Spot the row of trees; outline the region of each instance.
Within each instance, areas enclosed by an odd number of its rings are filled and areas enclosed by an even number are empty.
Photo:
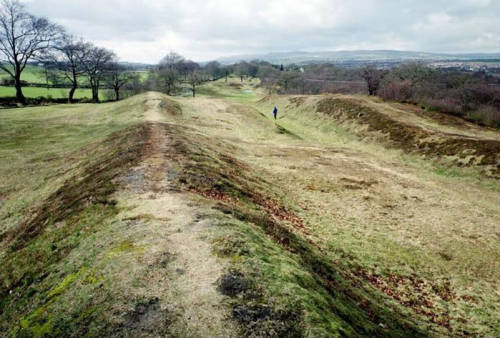
[[[114,91],[116,100],[120,100],[120,90],[127,84],[133,81],[137,81],[138,76],[137,73],[129,71],[126,67],[118,62],[115,54],[110,50],[96,46],[91,43],[73,37],[68,35],[63,35],[61,41],[56,44],[50,53],[45,56],[43,61],[45,67],[57,77],[58,76],[70,84],[70,90],[68,96],[70,102],[74,102],[74,93],[81,83],[80,78],[85,77],[86,81],[92,92],[92,102],[99,102],[99,90],[104,82],[105,86]]]
[[[96,46],[91,43],[72,37],[65,32],[64,28],[51,22],[45,18],[41,18],[28,13],[22,3],[18,0],[3,0],[0,4],[0,68],[11,76],[16,92],[16,98],[20,103],[25,104],[26,100],[22,90],[21,75],[29,62],[38,61],[43,63],[48,71],[52,72],[56,76],[63,77],[70,85],[68,96],[69,101],[73,103],[75,91],[79,86],[81,77],[85,77],[92,92],[92,101],[99,102],[99,90],[104,82],[114,90],[116,99],[119,99],[120,89],[128,82],[134,79],[134,74],[118,63],[116,55],[110,50]]]
[[[183,83],[189,86],[194,98],[198,86],[204,82],[209,81],[213,81],[226,76],[226,82],[228,76],[232,71],[231,67],[223,66],[218,61],[213,61],[201,66],[197,63],[187,59],[174,52],[169,52],[160,62],[157,68],[150,70],[148,81],[144,86],[147,89],[164,91],[167,95],[176,95],[183,87]]]

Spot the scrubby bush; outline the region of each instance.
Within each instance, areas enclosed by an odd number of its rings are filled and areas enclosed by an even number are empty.
[[[413,95],[411,83],[408,81],[395,79],[393,78],[391,79],[387,79],[383,81],[381,87],[378,91],[378,95],[383,98],[387,100],[392,100],[396,101],[407,102],[411,100]]]
[[[469,114],[468,118],[472,119],[485,125],[496,127],[500,127],[500,109],[487,105],[483,105],[473,112]]]

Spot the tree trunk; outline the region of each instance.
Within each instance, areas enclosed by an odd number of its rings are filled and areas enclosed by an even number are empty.
[[[69,103],[74,103],[74,94],[77,88],[77,86],[74,82],[70,90],[69,95]]]
[[[15,80],[14,78],[15,82],[16,95],[17,101],[23,105],[27,104],[26,103],[26,100],[24,95],[22,91],[21,81],[20,77],[20,73],[16,73]]]
[[[192,89],[193,99],[195,96],[195,88],[196,90],[195,86],[197,86],[193,84]]]
[[[95,103],[99,103],[98,88],[94,86],[92,88],[92,101]]]
[[[115,97],[116,101],[119,101],[120,98],[119,93],[119,88],[115,88]]]

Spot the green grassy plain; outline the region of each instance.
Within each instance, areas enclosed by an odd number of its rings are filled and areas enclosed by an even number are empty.
[[[46,79],[44,71],[42,67],[32,66],[33,65],[28,65],[22,73],[21,75],[21,79],[30,83],[46,83]],[[10,75],[4,71],[0,69],[0,79],[11,79]]]
[[[61,98],[68,98],[69,89],[55,88],[50,89],[37,87],[23,87],[23,94],[28,98],[52,98],[56,99]],[[15,88],[13,87],[0,86],[0,97],[15,97],[16,93]],[[91,89],[77,89],[74,96],[75,99],[82,99],[86,98],[90,99],[92,96]],[[111,97],[111,95],[115,95],[109,90],[101,90],[100,93],[104,98]]]
[[[63,98],[67,98],[70,88],[54,88],[30,87],[24,86],[23,91],[26,98],[52,98],[56,99]],[[45,84],[47,83],[44,70],[42,67],[28,65],[21,75],[21,79],[30,83]],[[75,93],[75,99],[90,99],[92,96],[91,89],[87,88],[79,88]],[[15,97],[15,88],[12,86],[0,86],[0,97]],[[111,90],[105,89],[101,89],[100,94],[104,100],[108,100],[113,99],[114,94]],[[138,73],[140,81],[145,81],[148,77],[148,73],[144,71]],[[11,79],[10,75],[5,72],[0,70],[0,79]],[[83,76],[79,78],[79,83],[84,86],[88,83],[87,79]],[[51,80],[48,85],[52,85]]]

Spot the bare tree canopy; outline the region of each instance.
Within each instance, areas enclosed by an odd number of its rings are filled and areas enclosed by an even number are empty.
[[[19,102],[23,104],[26,102],[21,86],[21,74],[30,60],[36,59],[40,59],[59,41],[63,29],[59,26],[50,22],[46,19],[37,17],[26,12],[23,4],[18,0],[3,0],[0,4],[0,52],[2,56],[0,68],[9,74],[14,80],[16,91],[16,96]]]
[[[87,77],[92,90],[92,98],[93,102],[99,102],[99,91],[101,80],[103,80],[106,74],[106,71],[110,64],[116,57],[114,53],[108,49],[97,47],[90,43],[86,43],[81,46],[82,50],[78,55],[79,61]]]
[[[369,94],[370,95],[376,95],[380,85],[380,83],[385,73],[383,70],[380,70],[372,66],[367,66],[362,69],[361,77],[362,75],[363,79],[367,82],[367,86]]]
[[[68,35],[64,35],[64,36],[60,43],[55,47],[56,53],[50,54],[52,55],[47,63],[51,65],[56,71],[61,73],[63,77],[71,83],[71,88],[68,95],[69,102],[73,102],[74,93],[78,87],[78,78],[84,74],[85,74],[85,69],[80,61],[85,53],[85,44],[82,40],[78,40],[72,36]]]
[[[172,69],[177,68],[176,66],[180,63],[184,62],[185,58],[179,54],[175,52],[172,51],[163,58],[160,62],[160,69],[164,68],[168,68]]]
[[[212,80],[215,80],[221,77],[225,74],[222,66],[219,62],[215,61],[210,61],[212,62],[208,62],[204,67],[204,70],[210,75]]]
[[[131,72],[124,66],[116,62],[113,62],[108,65],[106,73],[106,84],[114,90],[115,94],[115,100],[118,101],[120,100],[120,89],[128,83],[135,80],[134,79],[138,76]]]
[[[173,92],[175,92],[177,84],[180,78],[182,66],[185,60],[182,56],[175,52],[170,52],[160,61],[159,70],[159,76],[160,80],[165,87],[166,94],[171,96]]]
[[[187,82],[190,84],[192,92],[193,97],[195,97],[196,91],[196,86],[202,83],[203,79],[203,75],[199,70],[195,70],[188,75]]]

